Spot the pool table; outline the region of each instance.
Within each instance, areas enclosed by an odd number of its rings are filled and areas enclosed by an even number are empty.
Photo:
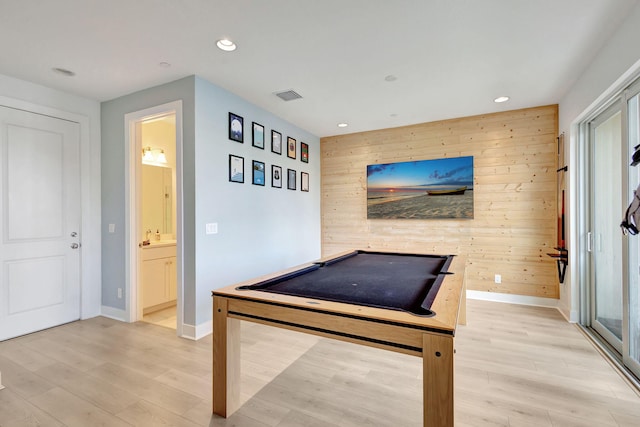
[[[350,251],[251,280],[212,291],[213,301],[213,412],[224,417],[231,415],[238,407],[239,398],[240,356],[239,320],[244,320],[417,356],[423,358],[423,385],[424,427],[453,427],[453,371],[454,337],[457,324],[465,322],[464,272],[466,260],[461,256],[451,256],[363,251]]]

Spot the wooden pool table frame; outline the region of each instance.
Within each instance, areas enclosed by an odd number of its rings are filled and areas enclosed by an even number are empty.
[[[457,324],[464,324],[466,320],[464,273],[466,261],[463,256],[455,256],[448,270],[454,274],[446,276],[431,307],[435,314],[431,317],[421,317],[400,311],[362,306],[251,290],[236,290],[238,286],[249,285],[308,267],[310,263],[216,290],[212,292],[213,300],[213,413],[226,418],[238,409],[240,397],[240,320],[253,322],[422,357],[423,361],[423,415],[425,427],[454,427],[454,384],[453,375],[454,337]],[[319,260],[325,261],[344,255],[346,252]]]

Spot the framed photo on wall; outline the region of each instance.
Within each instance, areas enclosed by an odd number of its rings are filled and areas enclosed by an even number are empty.
[[[408,219],[412,220],[435,219],[474,219],[474,171],[473,156],[419,160],[381,164],[367,165],[367,219]]]
[[[291,169],[288,169],[287,189],[292,190],[296,190],[296,171]]]
[[[310,191],[309,190],[309,174],[305,172],[301,172],[301,191],[306,192]]]
[[[290,158],[295,159],[296,157],[296,141],[293,137],[288,137],[287,140],[287,147],[288,145],[287,156]]]
[[[261,149],[264,149],[264,126],[260,125],[259,123],[253,122],[252,123],[252,145]]]
[[[308,163],[309,161],[309,147],[307,143],[301,142],[301,161],[305,163]]]
[[[252,171],[252,183],[256,185],[265,186],[265,163],[259,161],[253,160]]]
[[[244,159],[245,158],[233,155],[229,155],[229,182],[244,183]]]
[[[243,117],[240,116],[233,113],[229,112],[229,139],[238,142],[243,143]]]
[[[272,165],[272,178],[271,183],[272,187],[278,188],[282,188],[282,169],[280,166]]]
[[[282,134],[274,130],[271,130],[271,151],[274,153],[281,155],[282,153]]]

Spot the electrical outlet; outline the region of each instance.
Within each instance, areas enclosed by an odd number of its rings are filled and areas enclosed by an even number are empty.
[[[501,275],[499,274],[495,274],[495,278],[494,279],[496,284],[500,284],[501,282]]]
[[[115,233],[115,224],[110,224],[109,223],[108,228],[109,233]]]
[[[217,234],[218,232],[218,224],[216,223],[207,223],[206,226],[206,234]]]
[[[118,299],[122,299],[122,288],[118,288],[117,291],[117,295]]]

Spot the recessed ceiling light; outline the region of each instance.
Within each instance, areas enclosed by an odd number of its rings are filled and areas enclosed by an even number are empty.
[[[495,104],[496,103],[502,103],[508,101],[510,98],[507,96],[501,96],[494,99]]]
[[[76,75],[75,72],[72,71],[67,69],[56,67],[55,67],[51,69],[56,73],[69,77],[71,77]]]
[[[397,80],[397,77],[394,75],[388,75],[385,77],[385,81],[389,82],[393,82],[393,81]]]
[[[234,51],[237,47],[235,43],[230,40],[225,38],[226,39],[222,39],[218,40],[216,44],[219,49],[226,51]]]
[[[341,128],[344,128],[348,126],[348,123],[342,122],[343,123],[338,123],[337,126]]]
[[[163,68],[168,68],[172,65],[170,63],[166,62],[162,61],[164,62],[160,62],[158,65]]]

